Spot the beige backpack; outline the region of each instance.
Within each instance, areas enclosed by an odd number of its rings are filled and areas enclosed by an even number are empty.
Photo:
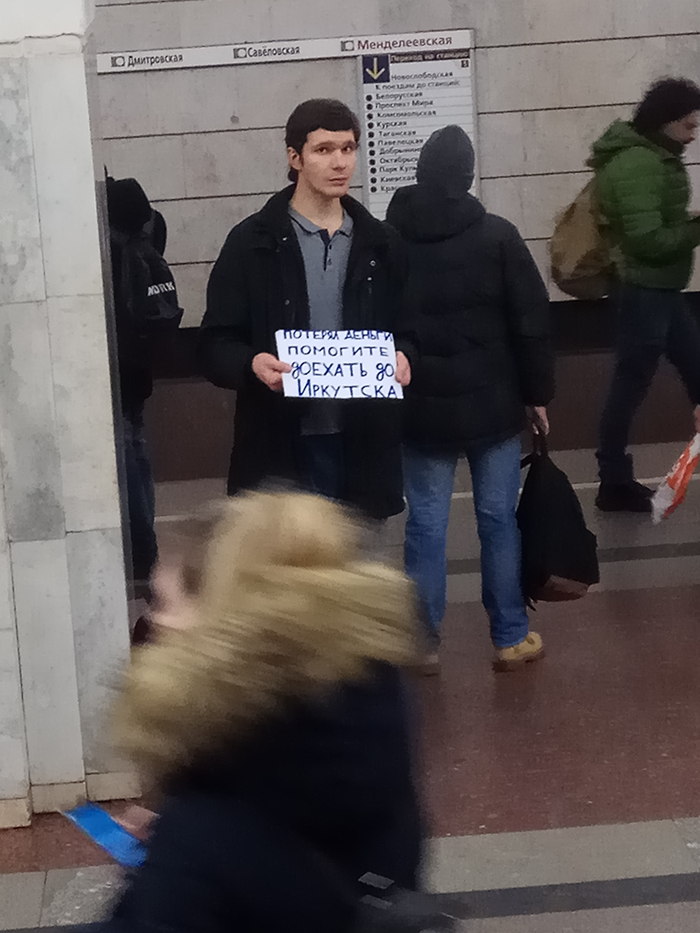
[[[550,241],[550,252],[552,279],[563,292],[573,297],[583,299],[599,299],[609,295],[614,279],[614,269],[609,246],[604,233],[604,224],[599,207],[595,180],[591,180],[571,204],[557,218],[553,235]]]

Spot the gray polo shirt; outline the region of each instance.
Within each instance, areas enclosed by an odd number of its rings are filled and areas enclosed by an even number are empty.
[[[343,296],[353,233],[353,220],[346,212],[341,227],[331,238],[327,230],[318,226],[290,207],[289,212],[303,257],[309,303],[309,322],[311,330],[340,330],[343,324]],[[307,435],[339,433],[341,427],[339,403],[332,401],[314,401],[302,425],[302,434]]]

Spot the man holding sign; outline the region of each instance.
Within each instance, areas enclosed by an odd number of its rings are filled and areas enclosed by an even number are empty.
[[[261,210],[232,229],[211,274],[200,338],[200,355],[205,374],[216,385],[237,390],[234,442],[229,475],[229,494],[258,485],[268,479],[287,479],[318,493],[354,505],[373,518],[384,519],[403,510],[400,398],[411,377],[410,357],[415,350],[405,319],[402,299],[404,274],[400,248],[395,234],[348,194],[356,164],[360,131],[358,119],[342,102],[312,99],[298,106],[287,123],[286,138],[291,186],[273,196]]]

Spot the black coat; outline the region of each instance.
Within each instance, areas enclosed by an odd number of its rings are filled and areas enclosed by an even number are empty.
[[[360,876],[372,871],[410,888],[416,887],[421,845],[420,819],[411,777],[410,753],[402,685],[396,669],[376,664],[373,675],[360,684],[338,687],[334,696],[316,708],[300,709],[257,733],[255,741],[178,778],[160,814],[144,866],[135,873],[127,892],[101,933],[135,933],[158,930],[174,933],[227,933],[238,930],[254,933],[341,933],[354,927]]]
[[[145,333],[142,326],[137,328],[132,311],[135,294],[145,294],[150,282],[143,278],[144,272],[142,263],[135,262],[125,244],[141,236],[163,256],[167,237],[167,228],[163,216],[152,208],[142,187],[135,179],[115,179],[107,177],[107,198],[110,227],[110,244],[113,294],[116,325],[120,387],[122,410],[128,417],[135,417],[153,392],[153,360],[155,349],[154,335]]]
[[[256,486],[269,478],[300,481],[297,444],[302,416],[311,402],[287,398],[266,388],[252,373],[252,358],[261,351],[276,354],[275,331],[285,328],[309,329],[309,307],[303,260],[287,209],[294,189],[289,188],[272,197],[261,211],[232,229],[210,276],[206,310],[200,333],[200,361],[205,374],[215,385],[237,390],[233,448],[229,477],[229,493]],[[372,217],[358,201],[345,197],[342,204],[355,223],[344,294],[343,325],[349,329],[376,329],[394,332],[397,349],[414,359],[414,344],[404,319],[402,249],[396,233]],[[374,518],[384,518],[403,510],[401,459],[401,404],[394,401],[354,400],[341,403],[348,487],[343,498]]]
[[[128,416],[133,418],[153,392],[153,350],[152,341],[136,328],[130,308],[135,292],[147,288],[146,284],[138,280],[138,271],[127,255],[124,244],[128,239],[140,235],[152,216],[151,206],[141,185],[134,179],[117,179],[107,178],[107,198],[110,227],[110,243],[112,278],[118,354],[118,361],[122,410]]]
[[[468,193],[448,195],[444,190],[424,183],[398,190],[389,206],[388,221],[397,229],[408,246],[409,273],[408,292],[422,350],[405,404],[407,442],[422,449],[462,449],[476,441],[496,442],[518,434],[524,424],[524,405],[547,405],[554,395],[553,360],[549,334],[549,298],[536,266],[516,228],[505,219],[486,213],[480,202]]]

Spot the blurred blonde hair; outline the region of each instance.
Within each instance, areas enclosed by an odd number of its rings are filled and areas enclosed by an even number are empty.
[[[155,782],[250,733],[256,723],[282,713],[289,702],[313,700],[337,683],[362,679],[371,660],[406,666],[416,660],[412,585],[401,572],[361,557],[361,529],[338,505],[315,496],[292,493],[254,493],[230,501],[223,506],[204,553],[198,589],[189,605],[190,626],[180,631],[165,631],[155,644],[141,650],[129,672],[116,715],[116,742],[142,770],[144,777]]]

